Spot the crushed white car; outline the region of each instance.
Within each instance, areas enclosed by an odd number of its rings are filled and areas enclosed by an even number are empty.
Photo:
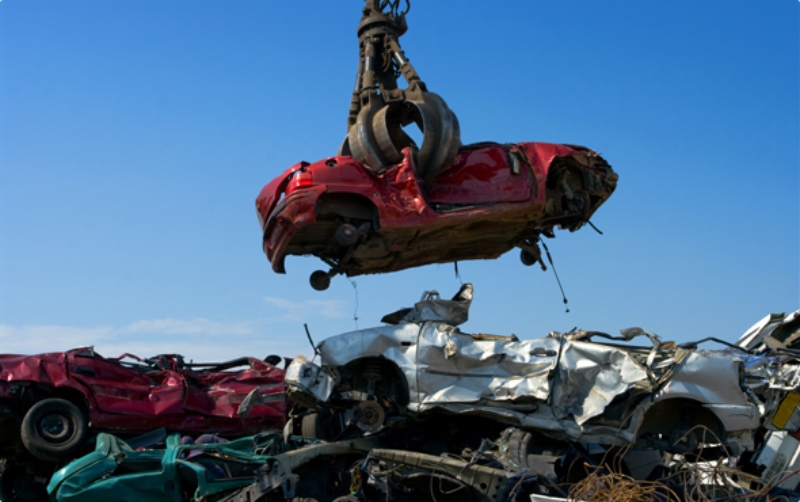
[[[303,435],[332,436],[328,439],[374,434],[406,422],[438,414],[486,417],[522,431],[536,431],[556,440],[614,446],[631,445],[686,454],[704,445],[724,446],[731,456],[753,449],[753,431],[759,426],[760,416],[755,399],[745,386],[743,360],[732,353],[680,347],[638,328],[623,330],[621,338],[590,331],[552,332],[543,338],[521,341],[514,336],[463,333],[457,326],[467,320],[473,289],[466,283],[452,300],[442,300],[436,292],[426,292],[415,307],[390,314],[382,319],[388,325],[345,333],[322,341],[316,348],[320,364],[298,356],[287,369],[285,381],[289,398],[307,411],[295,412],[294,422],[302,421]],[[316,409],[336,417],[336,424],[322,427],[312,418]],[[625,343],[638,336],[650,340],[649,346],[631,346]],[[522,459],[528,448],[522,444]]]
[[[736,345],[750,353],[745,359],[747,384],[759,398],[764,428],[774,431],[788,431],[796,435],[800,429],[800,309],[789,314],[783,313],[769,314],[755,324],[742,335]]]

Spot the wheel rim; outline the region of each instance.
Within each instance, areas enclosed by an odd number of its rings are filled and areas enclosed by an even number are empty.
[[[335,239],[340,245],[347,246],[354,244],[358,241],[358,231],[354,225],[347,223],[343,223],[338,226],[335,232]]]
[[[69,417],[63,414],[57,413],[52,413],[44,416],[38,423],[38,431],[40,436],[45,440],[52,443],[62,443],[67,441],[74,435],[74,425]]]

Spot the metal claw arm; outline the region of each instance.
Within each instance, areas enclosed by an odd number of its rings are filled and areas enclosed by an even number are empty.
[[[409,147],[414,151],[417,173],[428,181],[451,165],[461,144],[458,120],[440,96],[429,91],[399,45],[399,37],[408,30],[405,16],[410,8],[410,2],[406,0],[406,9],[401,13],[401,0],[367,0],[358,29],[360,57],[348,119],[348,134],[339,152],[343,155],[350,155],[374,172],[379,173],[402,159],[401,149]],[[415,124],[423,134],[422,145],[418,145],[402,128]],[[397,79],[401,75],[407,83],[407,89],[398,88]]]

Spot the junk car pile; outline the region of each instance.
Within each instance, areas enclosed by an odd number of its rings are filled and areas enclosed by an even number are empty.
[[[520,340],[513,336],[465,333],[458,327],[466,321],[474,290],[466,283],[453,299],[443,299],[435,292],[426,292],[415,305],[384,316],[382,326],[341,334],[318,343],[313,360],[297,356],[286,369],[284,384],[290,405],[283,430],[268,429],[230,442],[221,434],[168,433],[162,430],[124,440],[103,431],[95,436],[96,449],[55,472],[47,488],[53,500],[207,500],[230,501],[322,500],[473,500],[477,501],[636,500],[799,500],[800,438],[800,364],[792,344],[800,335],[800,313],[772,315],[749,330],[738,343],[712,350],[699,348],[700,343],[674,344],[636,327],[615,336],[589,331],[553,332],[540,339]],[[246,405],[253,412],[272,400],[270,392],[252,391]],[[614,490],[623,491],[629,499],[612,497]]]
[[[797,500],[800,481],[800,312],[768,316],[745,333],[736,345],[713,339],[678,346],[640,328],[625,329],[620,336],[578,329],[534,339],[462,331],[475,292],[468,282],[449,300],[430,290],[415,305],[384,316],[382,326],[332,336],[314,347],[314,358],[296,357],[283,372],[280,357],[244,358],[220,364],[189,364],[179,355],[101,357],[91,347],[50,354],[0,356],[0,496],[3,501],[213,501],[217,502],[322,501],[592,501]],[[358,28],[359,64],[349,112],[347,135],[336,156],[294,165],[265,186],[256,200],[263,249],[276,273],[285,273],[286,255],[316,255],[330,268],[311,274],[312,288],[326,290],[333,276],[385,273],[428,264],[495,258],[517,247],[523,264],[545,267],[539,247],[559,229],[578,231],[615,190],[618,176],[600,154],[581,146],[538,142],[461,144],[459,122],[440,95],[430,92],[400,47],[410,3],[399,0],[367,0]],[[418,145],[404,129],[414,124],[423,136]],[[701,349],[701,342],[720,341],[724,349]],[[400,75],[409,84],[404,90],[396,83]]]
[[[266,362],[249,356],[222,363],[192,363],[177,355],[166,354],[144,359],[129,354],[107,359],[88,347],[63,352],[32,355],[0,355],[0,458],[5,459],[0,477],[0,500],[38,500],[42,498],[46,481],[57,467],[91,449],[96,433],[111,433],[129,437],[160,429],[199,434],[211,431],[231,437],[246,436],[283,425],[286,407],[283,395],[284,370],[274,366],[284,359],[270,355]]]

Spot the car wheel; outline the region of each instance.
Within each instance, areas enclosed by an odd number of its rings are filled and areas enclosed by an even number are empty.
[[[522,469],[535,471],[541,476],[553,482],[557,482],[559,475],[559,466],[568,447],[566,443],[549,438],[539,433],[524,430],[517,428],[511,428],[503,432],[501,438],[505,454],[512,464]]]
[[[325,271],[317,270],[310,275],[309,281],[312,288],[318,291],[323,291],[329,288],[331,280],[330,276]]]
[[[301,436],[309,438],[319,438],[318,425],[318,413],[313,413],[302,416],[301,421]]]
[[[45,502],[49,500],[46,488],[46,483],[49,476],[38,476],[17,465],[7,460],[0,475],[0,500],[4,501],[35,502]]]
[[[280,364],[283,360],[282,356],[274,355],[275,354],[267,356],[265,359],[262,359],[267,363],[273,366],[276,366]]]
[[[699,446],[700,442],[698,435],[698,429],[684,425],[674,428],[669,437],[669,442],[670,446],[667,450],[672,453],[681,454],[686,454],[696,451]]]
[[[523,249],[520,253],[520,259],[522,263],[526,266],[531,266],[539,262],[539,257]]]
[[[317,412],[304,415],[301,417],[300,432],[302,436],[315,439],[321,439],[327,441],[334,441],[339,440],[343,430],[340,417],[337,413],[327,409],[322,409]]]
[[[350,246],[354,244],[358,241],[359,235],[358,229],[354,225],[347,223],[340,223],[335,231],[334,236],[337,243],[343,246]]]
[[[84,415],[76,405],[64,399],[52,398],[40,401],[30,408],[23,419],[20,432],[22,442],[29,451],[37,457],[46,460],[59,460],[67,457],[72,453],[82,444],[88,433],[87,421]]]
[[[508,436],[507,445],[507,454],[514,465],[521,467],[527,467],[527,458],[532,449],[533,437],[530,433],[520,429],[516,429]]]

